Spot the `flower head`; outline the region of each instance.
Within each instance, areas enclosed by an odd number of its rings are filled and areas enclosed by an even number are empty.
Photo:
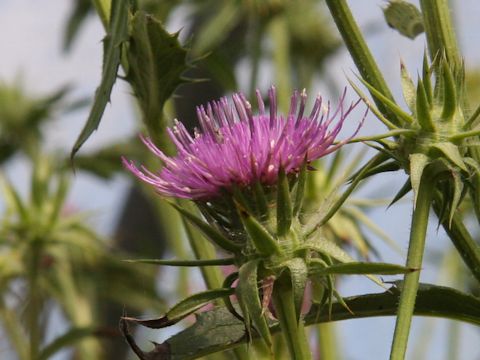
[[[253,116],[252,107],[242,94],[233,94],[233,105],[225,98],[197,108],[198,119],[201,127],[201,132],[196,129],[193,138],[184,125],[176,120],[174,126],[168,129],[169,136],[177,147],[177,156],[169,157],[156,147],[149,138],[142,137],[142,141],[164,163],[164,167],[155,174],[143,167],[138,168],[129,160],[123,159],[124,166],[140,179],[154,186],[159,193],[166,196],[184,198],[195,200],[207,200],[216,198],[225,190],[230,190],[233,186],[247,187],[258,181],[263,185],[273,185],[277,182],[280,168],[287,174],[298,172],[304,162],[310,162],[332,152],[344,144],[348,139],[335,144],[335,139],[340,131],[345,119],[358,102],[344,108],[345,91],[340,99],[338,107],[333,113],[328,102],[324,108],[321,96],[316,98],[312,111],[308,116],[304,114],[307,96],[304,90],[300,95],[296,90],[292,96],[290,109],[287,116],[277,114],[275,87],[269,90],[270,111],[266,113],[261,94],[257,91],[259,114]],[[338,116],[338,121],[333,123]]]

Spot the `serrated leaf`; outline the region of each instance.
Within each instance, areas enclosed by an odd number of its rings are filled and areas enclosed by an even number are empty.
[[[231,265],[234,264],[234,258],[229,258],[225,259],[218,259],[196,260],[177,260],[155,259],[134,259],[124,260],[125,262],[132,263],[147,264],[165,266],[190,267],[215,266]]]
[[[445,157],[462,170],[466,172],[468,172],[468,170],[463,160],[463,158],[457,146],[449,142],[444,142],[442,143],[436,143],[432,145],[432,149],[433,148],[441,152]]]
[[[388,25],[396,30],[401,34],[411,39],[413,39],[424,31],[423,17],[419,9],[413,4],[403,0],[390,0],[387,7],[383,8],[385,19]]]
[[[427,155],[420,153],[414,153],[409,156],[410,166],[410,180],[412,188],[414,192],[414,204],[416,204],[417,195],[424,169],[430,161],[429,157]]]
[[[127,79],[132,86],[143,113],[143,120],[150,134],[156,143],[162,144],[166,125],[163,116],[163,105],[182,81],[181,75],[188,67],[186,63],[187,51],[179,45],[178,34],[171,34],[166,31],[161,23],[152,16],[142,11],[137,11],[133,17],[132,22],[127,55],[129,64]]]
[[[414,83],[407,70],[404,63],[401,61],[401,82],[403,94],[406,103],[409,109],[413,112],[415,111],[416,95],[416,89]]]
[[[257,273],[259,264],[261,260],[255,259],[257,260],[252,260],[242,265],[239,270],[239,280],[236,289],[236,293],[246,324],[248,332],[251,321],[261,337],[270,348],[272,344],[271,335],[267,324],[259,294],[258,278]]]
[[[128,37],[128,10],[129,4],[127,0],[112,0],[112,2],[109,28],[106,36],[104,40],[104,50],[102,70],[102,76],[100,84],[96,91],[94,101],[86,123],[74,145],[70,155],[71,160],[81,147],[94,131],[98,128],[106,106],[110,99],[110,95],[117,76],[118,69],[121,62],[121,57],[122,47]]]
[[[323,262],[317,263],[317,259],[314,258],[310,260],[310,271],[312,275],[331,275],[335,274],[354,275],[365,275],[369,274],[384,275],[392,275],[405,274],[416,270],[399,265],[387,263],[352,262],[346,263],[336,264],[326,267]]]
[[[270,233],[255,217],[251,215],[246,211],[242,209],[240,205],[237,205],[240,217],[245,229],[248,234],[250,239],[257,250],[260,254],[270,256],[268,255],[276,254],[280,253],[280,248],[277,241]]]
[[[200,230],[204,235],[214,243],[223,249],[235,253],[240,250],[240,246],[236,244],[227,238],[221,233],[217,230],[202,220],[202,219],[186,210],[174,203],[170,203],[174,208],[184,216],[186,220],[187,220]]]
[[[175,324],[204,306],[219,298],[224,298],[234,294],[234,289],[230,288],[226,289],[219,289],[209,290],[195,294],[184,299],[171,308],[163,317],[152,319],[142,319],[130,317],[123,317],[124,320],[138,324],[149,328],[156,329],[163,328]]]
[[[292,222],[292,204],[291,200],[288,180],[284,170],[281,168],[278,175],[277,202],[277,232],[278,236],[282,236],[286,234],[289,230]]]
[[[155,345],[155,349],[148,354],[154,355],[163,350],[163,354],[171,360],[184,360],[204,356],[232,348],[246,342],[245,332],[243,323],[233,316],[224,308],[215,308],[215,309],[201,313],[193,325],[166,340],[164,343]],[[416,299],[414,315],[454,319],[480,326],[480,300],[474,296],[460,292],[451,288],[437,286],[426,284],[420,284]],[[401,282],[396,282],[389,290],[381,293],[347,297],[343,299],[351,312],[338,303],[333,304],[331,314],[324,310],[322,304],[312,306],[309,312],[305,317],[305,323],[309,325],[334,321],[382,316],[393,316],[397,314]],[[278,332],[280,328],[277,323],[273,323],[270,328],[273,333]]]

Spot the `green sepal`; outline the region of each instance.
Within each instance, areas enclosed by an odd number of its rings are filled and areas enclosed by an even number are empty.
[[[456,110],[457,106],[457,101],[456,86],[454,78],[451,70],[446,60],[442,61],[442,73],[443,97],[443,107],[441,116],[443,121],[448,121],[452,120]]]
[[[217,266],[231,265],[234,264],[235,260],[234,258],[228,258],[224,259],[218,259],[196,260],[178,260],[156,259],[132,259],[124,260],[125,262],[155,265],[164,266],[189,267]]]
[[[468,170],[463,160],[463,158],[457,146],[449,142],[443,142],[441,143],[436,143],[432,145],[432,148],[437,150],[443,154],[451,163],[455,165],[463,171],[468,172]]]
[[[406,123],[410,124],[414,120],[411,115],[410,115],[400,108],[396,103],[385,96],[365,80],[359,77],[359,79],[369,90],[377,99],[391,111]]]
[[[253,216],[249,214],[246,210],[241,207],[241,205],[237,204],[237,209],[244,227],[255,247],[260,254],[268,256],[280,253],[280,248],[276,240],[264,226]]]
[[[302,258],[294,258],[283,263],[282,266],[285,266],[288,270],[290,274],[292,288],[296,314],[297,322],[300,321],[301,312],[308,275],[308,268],[305,262]]]
[[[297,182],[295,186],[295,193],[293,211],[293,216],[297,216],[299,213],[302,207],[304,197],[306,181],[307,177],[307,163],[306,158],[302,165],[299,172]],[[337,153],[339,153],[338,150]]]
[[[416,95],[416,91],[414,83],[406,68],[406,67],[402,60],[401,65],[401,82],[403,95],[406,103],[409,109],[413,112],[415,111]]]
[[[259,294],[258,277],[257,273],[261,260],[256,259],[248,262],[242,265],[239,270],[239,281],[235,291],[246,324],[247,330],[250,331],[250,322],[252,322],[260,336],[271,349],[272,343],[271,335],[262,307],[262,303]]]
[[[461,174],[456,171],[452,171],[451,175],[453,179],[453,195],[450,202],[449,219],[449,227],[451,227],[454,215],[455,215],[456,211],[460,204],[465,194],[464,190],[464,186]]]
[[[464,160],[467,165],[472,169],[469,184],[470,182],[470,187],[469,191],[472,202],[473,207],[478,220],[480,221],[480,164],[471,158],[465,158]]]
[[[171,308],[163,317],[152,319],[146,319],[146,320],[130,317],[123,317],[124,320],[131,322],[150,328],[157,329],[167,327],[175,324],[196,311],[216,299],[220,298],[224,298],[234,294],[234,289],[230,288],[225,289],[219,289],[209,290],[195,294],[184,299]]]
[[[290,192],[288,179],[283,168],[280,167],[278,177],[277,200],[277,232],[278,236],[282,236],[286,234],[289,230],[291,226],[292,220],[292,202],[290,196]]]
[[[422,75],[422,79],[424,88],[428,101],[428,103],[432,104],[433,102],[433,91],[431,82],[430,78],[432,69],[430,68],[428,61],[427,52],[425,49],[423,58]]]
[[[410,179],[408,179],[400,189],[394,197],[388,206],[388,208],[392,206],[394,204],[401,199],[412,190],[412,184]]]
[[[422,153],[415,153],[410,155],[409,154],[410,168],[410,180],[411,184],[414,194],[414,204],[416,204],[416,201],[420,184],[425,167],[429,164],[430,158],[426,155]]]
[[[381,275],[393,275],[404,274],[418,270],[416,269],[408,268],[400,265],[385,263],[354,262],[336,264],[325,267],[325,263],[313,257],[310,261],[310,275],[335,275],[339,274],[350,275],[366,275],[370,274]]]
[[[430,104],[427,97],[424,85],[421,79],[418,79],[417,89],[416,104],[416,113],[417,121],[420,126],[424,131],[429,132],[435,132],[435,125],[431,116],[430,108]]]
[[[183,216],[191,223],[195,226],[209,239],[217,245],[222,248],[233,253],[237,253],[241,250],[241,246],[233,242],[227,238],[216,229],[205,222],[199,217],[193,214],[176,204],[170,201],[171,206],[172,206]]]
[[[244,194],[240,188],[237,184],[233,184],[231,188],[232,190],[234,201],[240,205],[243,209],[253,215],[254,211],[254,210],[250,201]]]
[[[260,182],[256,181],[253,186],[253,190],[257,212],[261,220],[267,220],[269,217],[269,207],[267,198],[265,194],[265,192]]]

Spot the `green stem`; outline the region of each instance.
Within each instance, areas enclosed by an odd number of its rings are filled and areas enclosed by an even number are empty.
[[[428,220],[433,192],[432,180],[424,173],[419,188],[413,216],[406,266],[410,268],[421,268],[422,264]],[[390,356],[390,360],[404,360],[406,352],[411,322],[415,306],[415,302],[419,285],[420,271],[415,271],[405,275],[399,303],[395,331]]]
[[[327,5],[350,54],[362,77],[377,90],[390,100],[394,101],[393,96],[380,71],[366,43],[360,30],[353,17],[346,0],[326,0]],[[396,116],[390,111],[374,96],[372,96],[380,112],[397,125],[400,123]]]
[[[326,323],[317,325],[318,341],[318,350],[319,358],[323,360],[337,360],[341,358],[339,351],[340,349],[336,341],[335,326],[333,323]]]
[[[295,307],[291,280],[290,276],[283,275],[282,277],[275,282],[273,293],[273,300],[276,316],[279,320],[281,329],[289,350],[291,360],[308,360],[312,359],[304,327],[303,320],[301,319],[297,321],[296,311]],[[280,358],[280,354],[274,354],[279,358]]]
[[[461,59],[458,47],[453,25],[450,14],[448,0],[421,0],[420,4],[422,12],[429,52],[432,60],[439,52],[445,51],[448,62],[452,65],[461,65]]]
[[[31,246],[31,255],[28,272],[29,273],[28,280],[28,317],[29,339],[30,344],[29,349],[30,355],[30,359],[36,359],[39,353],[41,341],[41,333],[39,317],[41,310],[41,301],[38,286],[38,278],[41,250],[39,242],[33,239]]]

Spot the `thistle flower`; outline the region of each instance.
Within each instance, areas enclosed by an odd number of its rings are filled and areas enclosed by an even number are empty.
[[[358,102],[344,109],[345,91],[341,97],[337,109],[332,112],[329,101],[324,108],[321,96],[317,96],[310,115],[304,115],[307,96],[304,90],[300,95],[296,90],[291,98],[290,110],[287,116],[278,115],[275,88],[269,89],[270,111],[266,113],[261,94],[257,91],[259,114],[253,116],[252,107],[242,94],[233,94],[233,105],[225,98],[197,108],[198,119],[201,127],[201,132],[196,129],[193,138],[183,124],[175,119],[175,125],[167,130],[178,151],[177,156],[169,157],[156,147],[149,138],[141,137],[144,143],[165,164],[160,172],[154,173],[142,166],[138,169],[133,162],[123,158],[124,166],[140,179],[156,188],[163,196],[185,198],[195,200],[209,200],[219,197],[225,190],[229,191],[235,186],[246,188],[258,181],[263,185],[275,185],[281,168],[287,175],[297,173],[305,161],[310,162],[326,155],[342,146],[348,139],[335,144],[335,140],[346,118]],[[338,116],[338,121],[333,123]]]

